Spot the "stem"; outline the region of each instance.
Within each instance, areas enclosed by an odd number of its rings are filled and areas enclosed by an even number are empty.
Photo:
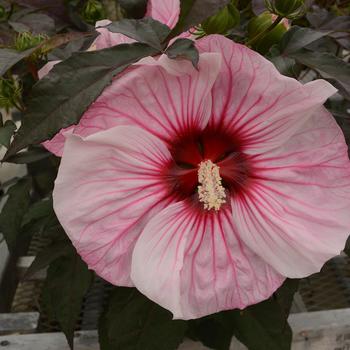
[[[256,43],[259,39],[263,37],[275,28],[283,19],[283,17],[282,16],[278,16],[274,22],[265,30],[260,33],[250,40],[246,42],[246,43],[247,46],[251,46]]]

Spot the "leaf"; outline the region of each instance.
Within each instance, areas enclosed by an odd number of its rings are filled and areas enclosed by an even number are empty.
[[[46,52],[49,51],[47,56],[49,61],[57,60],[62,61],[67,59],[75,52],[81,51],[85,51],[89,49],[99,34],[96,30],[95,32],[70,32],[56,35],[50,38],[46,41],[44,45],[44,49]]]
[[[30,56],[35,50],[35,48],[32,48],[21,52],[11,49],[6,48],[2,48],[1,50],[0,48],[0,76],[2,76],[12,67],[23,59]]]
[[[10,144],[11,138],[14,133],[14,132],[16,129],[17,128],[14,122],[8,119],[2,127],[0,127],[0,145],[2,145],[8,148]]]
[[[102,50],[90,52],[79,52],[74,54],[64,62],[58,64],[41,80],[34,86],[22,124],[5,156],[4,160],[31,144],[39,143],[51,138],[61,129],[77,123],[86,109],[100,94],[113,77],[135,62],[146,56],[155,55],[158,51],[144,44],[135,43],[131,44],[123,44]]]
[[[63,241],[59,242],[56,242],[44,248],[35,258],[35,259],[27,270],[23,278],[23,280],[31,278],[35,274],[48,266],[59,258],[69,254],[71,248],[71,244],[67,241]]]
[[[17,240],[21,231],[22,222],[23,218],[29,207],[31,199],[30,197],[31,181],[28,179],[20,179],[16,184],[9,188],[7,192],[8,198],[0,214],[0,231],[3,235],[10,250],[14,249]]]
[[[287,279],[284,283],[278,290],[275,294],[275,297],[277,301],[280,305],[286,314],[286,318],[288,317],[292,304],[294,297],[294,295],[297,291],[299,287],[299,280],[297,279]]]
[[[34,203],[29,207],[22,220],[22,226],[23,226],[29,223],[33,220],[36,220],[41,218],[46,217],[53,213],[53,205],[52,198],[48,199],[46,199]]]
[[[299,68],[296,64],[295,60],[286,56],[282,56],[280,51],[277,45],[273,45],[270,49],[267,57],[275,66],[281,74],[285,75],[290,77],[297,78],[300,73]]]
[[[291,53],[295,52],[303,48],[325,36],[329,35],[331,32],[331,30],[322,31],[318,31],[308,28],[301,27],[297,26],[293,26],[290,30],[286,32],[282,39],[281,48],[282,54],[287,55]]]
[[[185,59],[191,61],[194,67],[198,69],[199,57],[199,53],[197,49],[193,40],[182,38],[175,40],[175,42],[170,46],[169,46],[165,53],[166,53],[169,58],[174,59]]]
[[[221,313],[216,314],[212,315],[199,319],[189,321],[189,332],[186,334],[193,340],[202,342],[202,344],[211,349],[220,350],[229,350],[234,332],[231,322],[227,322],[225,318],[225,313]]]
[[[50,317],[58,322],[62,331],[65,335],[70,346],[73,350],[73,344],[74,332],[81,310],[83,299],[91,284],[93,279],[93,275],[86,265],[81,259],[74,249],[71,249],[71,253],[67,255],[62,256],[51,263],[47,273],[47,276],[43,290],[43,302],[46,307]]]
[[[108,30],[115,33],[121,33],[137,41],[148,45],[160,51],[164,50],[164,41],[167,37],[170,32],[169,27],[151,18],[147,17],[147,18],[137,20],[135,19],[125,19],[112,23],[107,26]]]
[[[350,258],[350,236],[347,240],[346,245],[344,249],[344,251]]]
[[[52,154],[46,150],[42,148],[36,147],[38,148],[34,148],[27,150],[29,151],[22,151],[8,158],[7,158],[6,162],[10,163],[21,164],[27,164],[39,161],[48,157]]]
[[[227,314],[228,322],[230,321],[235,330],[235,336],[245,345],[251,350],[290,350],[292,339],[292,333],[286,319],[286,314],[279,304],[272,299],[263,302],[249,307],[242,311],[237,310]]]
[[[99,328],[99,337],[101,350],[121,349],[124,350],[176,350],[183,340],[187,326],[186,322],[178,320],[172,320],[172,316],[170,312],[162,308],[145,297],[134,288],[124,288],[120,287],[114,289],[108,306],[100,321]]]
[[[180,34],[201,23],[208,18],[220,11],[224,7],[229,4],[231,0],[180,0],[180,8],[181,6],[179,21],[175,27],[168,36],[168,40],[175,37]]]
[[[38,13],[31,13],[23,16],[19,18],[14,21],[10,21],[8,22],[15,31],[20,32],[26,32],[24,31],[30,32],[34,34],[46,34],[51,35],[55,33],[55,24],[54,20],[50,17],[44,14]]]
[[[317,71],[323,78],[330,80],[339,88],[344,97],[350,99],[350,65],[341,59],[330,53],[324,52],[313,52],[309,50],[304,49],[297,52],[290,53],[289,56],[295,59],[302,64]]]
[[[332,30],[332,33],[329,35],[333,38],[341,45],[346,49],[350,49],[350,34],[348,29],[350,28],[350,16],[338,16],[332,12],[328,12],[327,9],[314,7],[312,12],[308,12],[306,16],[311,25],[318,30]]]
[[[127,17],[138,18],[142,18],[145,16],[147,8],[147,0],[119,0],[118,2],[121,7],[126,11]]]

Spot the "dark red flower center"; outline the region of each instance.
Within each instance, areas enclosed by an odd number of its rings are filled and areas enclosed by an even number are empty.
[[[167,166],[165,170],[165,175],[171,191],[180,196],[181,199],[190,198],[197,195],[199,183],[198,180],[198,171],[201,163],[209,160],[218,166],[223,186],[230,196],[239,193],[248,181],[250,171],[249,160],[243,151],[242,144],[237,136],[229,133],[228,131],[211,127],[207,127],[204,131],[192,130],[184,133],[170,142],[169,147],[173,159]]]

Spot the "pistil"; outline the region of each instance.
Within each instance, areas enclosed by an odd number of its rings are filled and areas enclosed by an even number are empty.
[[[226,196],[225,189],[222,185],[222,179],[219,172],[220,168],[214,163],[210,160],[206,160],[199,164],[198,177],[198,181],[200,184],[198,187],[199,201],[204,204],[204,209],[209,210],[213,209],[217,211],[221,208],[222,204],[226,203]]]

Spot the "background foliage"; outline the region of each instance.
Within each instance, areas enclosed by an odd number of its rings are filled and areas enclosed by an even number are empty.
[[[178,57],[188,59],[196,66],[198,62],[198,54],[193,42],[187,39],[178,39],[168,48],[168,41],[182,32],[194,27],[198,37],[211,33],[221,33],[238,42],[245,43],[263,54],[276,65],[282,74],[306,81],[321,77],[328,80],[339,89],[339,94],[327,103],[327,108],[333,113],[350,143],[350,1],[332,0],[307,0],[301,11],[288,17],[291,27],[288,31],[277,16],[275,24],[266,10],[275,11],[274,1],[248,0],[182,0],[180,20],[173,30],[152,19],[143,19],[147,4],[147,0],[93,0],[0,0],[0,109],[11,112],[7,118],[0,117],[0,146],[7,150],[3,162],[27,165],[27,176],[15,178],[1,184],[1,195],[5,204],[0,215],[0,230],[11,251],[18,243],[36,234],[48,238],[50,243],[37,257],[27,272],[27,277],[45,267],[49,266],[42,298],[51,317],[58,322],[69,343],[73,348],[73,335],[83,300],[95,276],[77,254],[55,216],[52,206],[51,194],[60,159],[47,152],[40,144],[62,128],[77,123],[82,114],[114,77],[129,65],[143,57],[163,53],[174,59]],[[175,350],[186,336],[199,341],[214,349],[228,350],[233,334],[251,350],[290,350],[291,332],[287,320],[294,292],[298,289],[298,281],[288,280],[270,299],[241,311],[237,310],[223,312],[193,321],[173,321],[170,313],[152,302],[132,288],[114,288],[105,310],[101,316],[99,330],[101,349],[146,350]],[[94,28],[94,22],[107,17],[114,21],[108,30],[126,34],[139,42],[92,52],[85,51],[98,34]],[[38,71],[47,61],[56,59],[64,61],[38,82]]]

